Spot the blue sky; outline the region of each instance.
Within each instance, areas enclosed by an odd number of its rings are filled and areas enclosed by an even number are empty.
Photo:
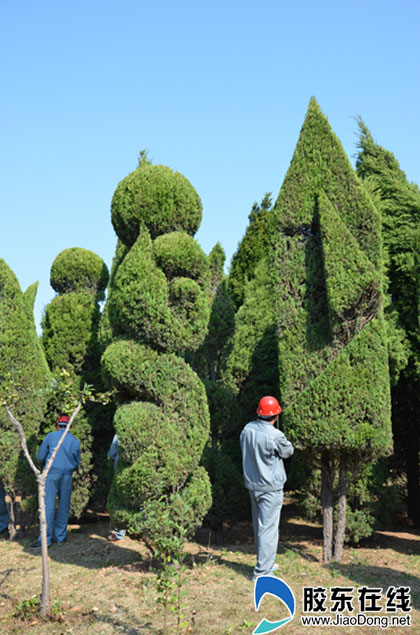
[[[39,0],[0,0],[0,192],[1,210],[0,255],[15,272],[23,290],[38,279],[39,286],[34,315],[39,325],[43,308],[55,295],[48,282],[51,263],[64,248],[80,246],[98,253],[110,268],[117,240],[110,221],[110,202],[117,183],[136,167],[139,150],[148,147],[150,159],[185,174],[198,192],[203,202],[203,220],[196,237],[207,254],[218,240],[225,250],[228,264],[244,233],[252,204],[271,191],[275,200],[293,154],[310,97],[314,94],[353,163],[357,140],[355,116],[361,114],[377,142],[393,152],[410,181],[420,183],[419,122],[420,84],[419,0],[317,0],[252,0],[117,0],[74,0],[66,2]]]

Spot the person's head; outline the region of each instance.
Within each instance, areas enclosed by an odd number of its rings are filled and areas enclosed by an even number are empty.
[[[265,396],[260,399],[257,409],[258,418],[269,423],[273,424],[277,421],[278,417],[282,410],[280,405],[276,398],[271,396]]]
[[[69,421],[69,417],[65,415],[63,415],[59,417],[56,423],[56,425],[57,429],[61,429],[66,427]]]

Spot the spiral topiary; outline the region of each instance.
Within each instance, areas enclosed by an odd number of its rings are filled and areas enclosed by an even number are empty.
[[[163,166],[154,166],[144,162],[119,184],[112,200],[112,221],[119,240],[105,313],[107,342],[110,328],[114,339],[102,356],[102,372],[106,384],[117,390],[119,404],[113,421],[119,441],[119,459],[108,501],[108,506],[114,522],[143,537],[153,552],[160,538],[160,528],[151,519],[160,517],[161,511],[174,493],[182,493],[181,499],[185,508],[182,517],[185,530],[190,533],[200,524],[211,504],[211,490],[208,475],[199,463],[209,432],[209,415],[205,389],[197,375],[181,356],[187,351],[195,350],[205,338],[209,315],[209,274],[207,258],[192,236],[197,229],[201,219],[201,202],[193,187],[183,176]]]

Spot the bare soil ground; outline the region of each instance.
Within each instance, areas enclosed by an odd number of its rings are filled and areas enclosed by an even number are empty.
[[[38,530],[19,541],[0,540],[0,633],[9,634],[96,634],[125,633],[131,635],[145,633],[156,635],[163,630],[162,606],[156,602],[155,573],[151,568],[149,554],[142,543],[128,538],[117,544],[106,541],[110,524],[105,516],[92,523],[70,526],[67,541],[63,546],[53,545],[49,551],[50,561],[52,614],[50,620],[41,622],[35,610],[16,610],[19,604],[39,595],[41,586],[41,555],[30,548]],[[395,531],[378,532],[363,546],[358,548],[346,547],[342,564],[321,565],[322,543],[321,528],[298,517],[292,501],[288,500],[284,507],[277,561],[279,568],[277,575],[291,587],[296,599],[296,613],[293,620],[278,632],[293,635],[304,633],[329,634],[420,633],[420,534],[408,527]],[[265,596],[258,614],[254,609],[254,584],[250,581],[255,560],[252,528],[243,524],[227,533],[224,548],[214,545],[209,531],[201,530],[195,541],[187,545],[188,553],[183,614],[187,623],[185,632],[198,635],[251,633],[263,617],[274,622],[288,616],[288,610],[275,597]],[[301,624],[303,586],[324,588],[341,587],[354,588],[355,601],[358,587],[382,588],[384,593],[390,587],[411,587],[411,626],[390,627],[385,630],[379,626],[364,626],[308,627]],[[171,614],[169,632],[175,633],[176,618]],[[384,611],[371,615],[384,616]]]

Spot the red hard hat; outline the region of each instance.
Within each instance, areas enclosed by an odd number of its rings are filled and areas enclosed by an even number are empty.
[[[282,410],[280,405],[276,398],[271,396],[264,396],[259,402],[257,410],[257,414],[261,416],[274,416],[280,414]]]
[[[67,423],[66,424],[69,422],[69,417],[65,415],[61,416],[60,416],[57,421],[57,424],[63,423]]]

